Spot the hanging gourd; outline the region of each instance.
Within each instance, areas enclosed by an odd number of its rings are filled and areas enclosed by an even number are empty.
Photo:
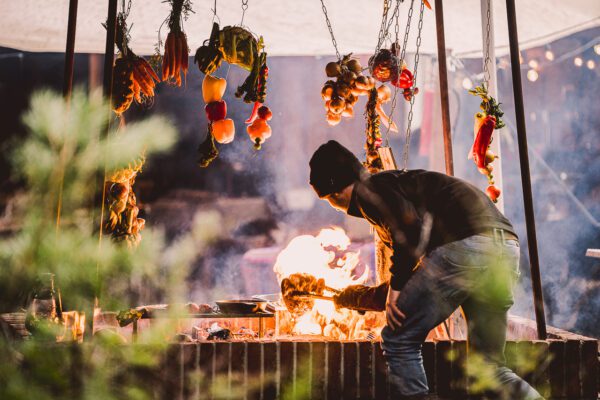
[[[260,149],[265,140],[271,136],[271,129],[267,123],[267,119],[258,117],[258,112],[263,106],[266,96],[266,84],[268,76],[268,68],[266,64],[267,55],[264,51],[264,42],[262,37],[257,38],[249,31],[241,26],[227,26],[222,29],[214,22],[210,37],[202,46],[197,49],[194,60],[205,77],[203,84],[203,98],[207,104],[205,109],[210,122],[208,135],[213,136],[216,141],[222,144],[229,143],[234,139],[235,131],[233,121],[229,119],[224,119],[223,110],[226,114],[226,105],[222,99],[226,86],[226,80],[210,75],[218,69],[223,61],[236,65],[250,72],[248,76],[235,92],[235,96],[247,103],[254,104],[250,117],[245,121],[248,125],[247,131],[255,149]],[[219,154],[211,144],[212,139],[207,138],[199,149],[201,166],[206,166]],[[215,157],[210,158],[207,152]]]

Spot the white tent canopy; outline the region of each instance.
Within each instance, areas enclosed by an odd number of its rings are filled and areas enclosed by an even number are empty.
[[[249,0],[249,6],[243,23],[254,32],[264,37],[269,55],[328,55],[335,54],[319,0]],[[69,0],[0,0],[0,45],[27,51],[64,52],[67,26]],[[516,6],[520,40],[523,48],[538,46],[581,30],[600,25],[600,0],[516,0]],[[377,40],[382,11],[382,0],[324,0],[341,53],[369,54],[373,52]],[[481,56],[481,25],[480,0],[445,0],[444,7],[447,46],[456,56]],[[132,49],[141,56],[154,53],[158,28],[169,13],[169,5],[161,0],[134,0],[129,20],[132,38]],[[108,0],[79,0],[75,51],[81,53],[103,53],[105,45],[105,30],[100,24],[106,20]],[[214,0],[193,0],[194,13],[184,25],[192,53],[210,34]],[[497,56],[508,52],[508,40],[505,1],[493,0],[494,7]],[[221,25],[239,24],[241,19],[241,0],[217,0],[217,10]],[[421,51],[425,53],[436,53],[435,14],[426,8]],[[416,0],[408,51],[415,48],[419,1]],[[410,1],[405,0],[401,7],[401,37]],[[165,23],[162,33],[164,38],[168,30]]]

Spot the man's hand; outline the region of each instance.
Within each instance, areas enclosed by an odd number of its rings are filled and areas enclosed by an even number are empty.
[[[386,305],[386,314],[387,324],[394,330],[399,329],[402,325],[402,321],[406,318],[402,311],[399,309],[397,304],[400,293],[400,291],[393,290],[390,285],[388,293]]]

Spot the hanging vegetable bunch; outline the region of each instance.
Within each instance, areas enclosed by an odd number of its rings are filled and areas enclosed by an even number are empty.
[[[383,168],[383,164],[379,154],[378,149],[382,143],[382,139],[380,129],[380,117],[377,111],[378,104],[380,103],[380,90],[373,88],[368,93],[369,96],[366,107],[366,141],[365,145],[366,155],[366,161],[364,165],[367,170],[372,173],[380,172]],[[385,88],[389,91],[389,88],[383,85],[381,86]]]
[[[138,217],[139,209],[136,203],[136,197],[133,191],[133,186],[137,175],[141,170],[145,160],[143,157],[127,168],[120,170],[114,172],[110,178],[105,181],[106,205],[108,210],[108,214],[103,224],[104,231],[111,234],[113,240],[117,242],[126,242],[128,246],[136,246],[141,240],[141,231],[145,225],[145,220]]]
[[[358,96],[367,95],[371,89],[375,87],[375,80],[371,77],[362,75],[362,67],[357,59],[351,58],[351,54],[347,54],[340,60],[336,62],[329,62],[326,66],[325,71],[327,76],[336,80],[328,80],[324,85],[321,92],[322,97],[325,102],[327,121],[331,126],[335,126],[341,122],[342,117],[353,117],[354,113],[353,106],[358,100]]]
[[[154,96],[155,81],[159,82],[160,80],[148,62],[143,58],[136,55],[128,45],[130,38],[126,23],[127,13],[122,12],[117,16],[117,21],[115,43],[119,50],[119,57],[115,62],[113,70],[112,107],[114,112],[119,115],[126,111],[134,100],[140,104],[151,102]]]
[[[242,85],[237,88],[234,96],[242,98],[244,102],[254,104],[250,117],[245,121],[248,125],[247,132],[256,149],[260,149],[263,142],[271,136],[271,129],[267,122],[271,118],[272,114],[268,107],[264,106],[266,95],[266,86],[268,75],[268,68],[266,62],[267,55],[264,51],[264,43],[262,37],[257,40],[251,32],[239,26],[227,26],[220,30],[218,23],[214,23],[210,38],[197,50],[194,59],[201,72],[206,75],[203,84],[203,97],[207,104],[205,108],[209,122],[209,131],[206,139],[199,147],[199,164],[205,168],[218,154],[214,141],[221,143],[229,143],[234,139],[235,129],[232,120],[226,118],[226,104],[222,99],[226,86],[225,79],[213,77],[211,74],[218,69],[223,61],[236,65],[250,72]]]
[[[504,114],[500,108],[500,104],[492,97],[488,94],[487,85],[485,83],[469,91],[470,94],[481,97],[482,101],[480,105],[481,111],[475,114],[474,123],[474,142],[468,156],[469,159],[473,159],[480,173],[486,176],[488,180],[488,185],[486,193],[494,203],[500,196],[500,190],[494,186],[493,167],[491,164],[497,157],[489,148],[492,141],[492,135],[494,130],[503,128],[505,125],[501,118]]]
[[[369,69],[373,78],[380,82],[384,83],[389,82],[396,87],[403,89],[403,96],[406,101],[410,101],[412,97],[420,91],[417,87],[413,87],[414,83],[414,75],[407,67],[406,63],[399,58],[400,50],[400,45],[396,42],[388,49],[381,49],[369,59]]]
[[[186,35],[183,30],[182,25],[182,20],[187,18],[190,12],[192,12],[190,0],[167,0],[171,5],[171,13],[165,22],[168,21],[169,32],[166,39],[164,49],[164,55],[162,59],[162,77],[163,81],[168,81],[180,87],[182,81],[181,77],[182,73],[184,81],[188,71],[189,51]]]

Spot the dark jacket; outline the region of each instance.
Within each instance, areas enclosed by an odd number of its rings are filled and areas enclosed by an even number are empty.
[[[391,287],[399,291],[409,279],[420,258],[441,245],[466,238],[470,236],[491,231],[495,228],[500,228],[515,235],[513,227],[483,192],[474,186],[460,179],[436,172],[421,170],[398,171],[394,170],[378,173],[355,183],[348,212],[349,215],[364,218],[373,225],[382,241],[393,250],[391,270]]]

